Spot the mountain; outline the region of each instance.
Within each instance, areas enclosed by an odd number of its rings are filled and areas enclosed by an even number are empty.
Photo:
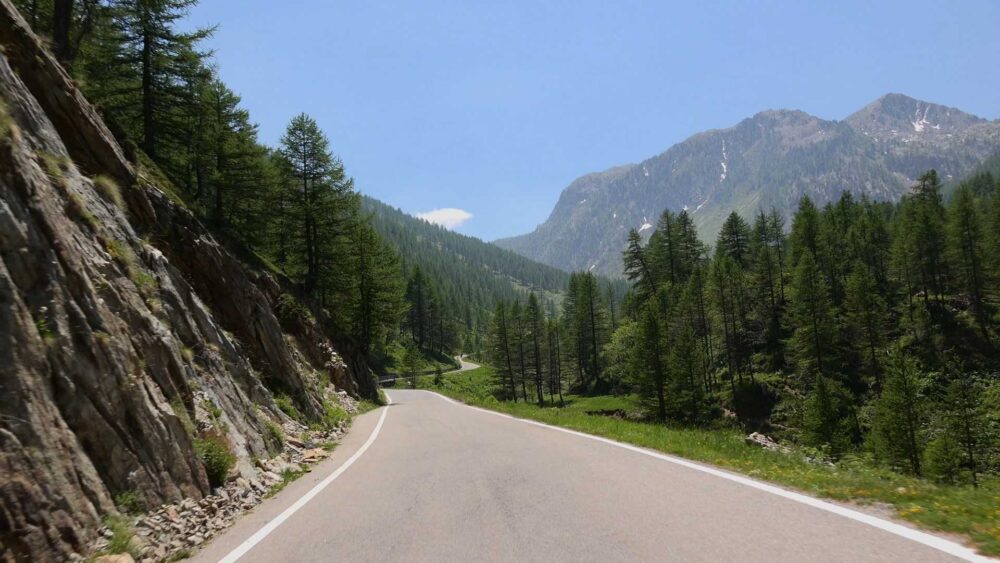
[[[362,208],[371,218],[376,231],[399,252],[405,270],[411,271],[418,266],[436,285],[448,310],[453,312],[459,324],[464,324],[467,331],[481,332],[497,302],[525,298],[530,290],[541,294],[543,301],[553,302],[555,295],[564,290],[570,276],[563,270],[531,260],[509,250],[501,248],[476,238],[460,234],[412,216],[370,197],[362,197]]]
[[[964,177],[983,160],[1000,151],[1000,124],[948,107],[924,102],[898,94],[887,94],[842,121],[825,120],[800,111],[771,110],[758,113],[731,128],[700,133],[645,161],[583,176],[564,189],[549,218],[531,233],[499,240],[496,244],[538,261],[567,270],[590,270],[618,277],[622,269],[620,254],[630,228],[649,234],[662,211],[688,209],[704,241],[713,242],[725,216],[734,210],[748,218],[760,209],[777,208],[788,218],[802,196],[809,195],[821,206],[847,190],[876,199],[894,200],[903,195],[916,177],[934,167],[944,179]]]

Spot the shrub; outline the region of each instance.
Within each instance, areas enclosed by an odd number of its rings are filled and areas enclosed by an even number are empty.
[[[124,201],[122,197],[120,189],[116,182],[109,177],[104,175],[99,175],[93,178],[94,185],[99,194],[119,208],[124,210]]]
[[[960,445],[950,433],[944,432],[928,443],[923,455],[923,463],[926,474],[936,482],[948,484],[955,484],[961,482],[961,462],[963,455]]]
[[[112,535],[107,546],[102,551],[103,554],[112,554],[127,553],[136,559],[140,556],[138,547],[134,541],[134,532],[128,519],[118,515],[112,515],[105,518],[104,523],[106,527],[110,530]]]
[[[122,511],[129,514],[135,514],[143,512],[145,508],[143,501],[134,490],[129,490],[118,493],[114,498],[115,505]]]
[[[10,136],[13,126],[14,128],[13,120],[10,116],[7,106],[1,98],[0,100],[0,140],[5,140]]]
[[[275,403],[281,411],[291,418],[297,421],[301,421],[301,414],[297,409],[292,399],[286,394],[282,393],[275,396],[274,399]]]
[[[324,412],[323,425],[330,429],[339,427],[343,422],[349,419],[348,413],[340,406],[328,401],[324,401]]]
[[[276,449],[281,449],[285,441],[285,435],[281,427],[276,424],[272,421],[266,419],[265,424],[265,440],[268,444],[269,450],[272,443]]]
[[[214,421],[218,421],[221,417],[223,413],[221,409],[213,402],[209,399],[203,399],[202,405]]]
[[[223,485],[236,460],[235,456],[231,453],[225,439],[221,436],[213,434],[208,434],[204,438],[196,439],[194,443],[195,450],[205,469],[210,485],[216,487]]]

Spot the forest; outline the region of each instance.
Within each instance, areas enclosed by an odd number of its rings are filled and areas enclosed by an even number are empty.
[[[173,190],[169,195],[196,213],[218,236],[243,255],[292,282],[298,290],[295,300],[303,303],[335,333],[368,355],[377,371],[394,362],[407,347],[415,347],[423,356],[446,359],[459,348],[477,349],[482,327],[497,296],[511,297],[529,288],[557,292],[567,275],[470,238],[450,233],[361,196],[321,126],[306,113],[292,117],[277,147],[266,146],[258,137],[258,129],[238,95],[219,78],[211,53],[202,46],[214,28],[181,31],[181,22],[195,0],[109,1],[18,0],[17,5],[36,32],[48,39],[60,62],[95,105],[144,175]],[[466,261],[449,264],[419,243],[428,239],[436,248],[459,243]]]
[[[528,292],[536,291],[550,315],[555,313],[559,297],[569,278],[569,273],[530,260],[512,252],[414,217],[370,197],[362,196],[362,208],[377,232],[399,252],[402,269],[408,281],[410,307],[406,320],[409,326],[433,325],[444,336],[434,340],[448,344],[434,348],[475,353],[479,352],[486,335],[494,306],[499,300],[510,301],[527,296]],[[423,290],[428,294],[426,306],[416,307],[418,294]],[[443,316],[435,322],[435,316]]]
[[[644,420],[682,427],[738,426],[778,437],[828,460],[858,455],[897,471],[951,483],[977,484],[984,474],[1000,471],[1000,379],[997,375],[997,282],[1000,277],[1000,186],[990,173],[981,173],[946,191],[934,170],[926,172],[898,204],[856,198],[849,192],[821,209],[803,196],[788,230],[779,211],[761,212],[750,223],[734,212],[728,217],[712,249],[698,238],[690,213],[664,211],[647,242],[632,230],[622,258],[631,289],[620,304],[607,297],[588,273],[572,274],[559,316],[544,316],[533,299],[498,305],[491,331],[490,360],[496,374],[495,395],[507,400],[560,406],[565,390],[581,395],[631,395],[640,398]]]

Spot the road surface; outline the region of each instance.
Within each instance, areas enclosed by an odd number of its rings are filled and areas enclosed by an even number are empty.
[[[946,540],[920,534],[925,541],[940,542],[953,555],[900,535],[913,532],[897,525],[896,533],[771,492],[694,467],[685,466],[648,453],[468,407],[423,390],[389,390],[392,405],[360,416],[333,456],[241,520],[195,556],[194,561],[289,562],[330,561],[880,561],[925,562],[975,560],[970,551]]]
[[[442,375],[464,372],[479,368],[480,365],[467,360],[465,354],[453,357],[460,363],[460,368],[446,372]],[[384,384],[397,381],[404,381],[410,379],[408,376],[400,376],[392,378],[379,379],[379,384]],[[416,377],[425,377],[430,374],[423,373]]]

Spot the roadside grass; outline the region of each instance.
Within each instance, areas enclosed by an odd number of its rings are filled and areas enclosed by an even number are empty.
[[[294,470],[292,469],[284,469],[280,476],[282,480],[271,486],[270,490],[266,493],[265,498],[269,498],[272,497],[282,490],[288,485],[310,471],[307,469]]]
[[[890,507],[898,517],[930,529],[963,535],[985,555],[1000,555],[1000,478],[984,479],[980,487],[939,485],[883,469],[862,456],[849,456],[835,464],[819,463],[810,460],[805,452],[780,453],[745,444],[743,434],[735,429],[704,429],[675,427],[608,416],[587,415],[587,411],[623,409],[627,412],[637,407],[636,398],[603,396],[593,397],[565,396],[567,406],[542,408],[533,403],[499,401],[492,396],[492,375],[488,366],[474,370],[446,375],[440,385],[435,386],[429,377],[418,378],[418,387],[439,392],[464,403],[624,442],[710,464],[759,479],[785,485],[819,497],[867,505],[879,503]]]

